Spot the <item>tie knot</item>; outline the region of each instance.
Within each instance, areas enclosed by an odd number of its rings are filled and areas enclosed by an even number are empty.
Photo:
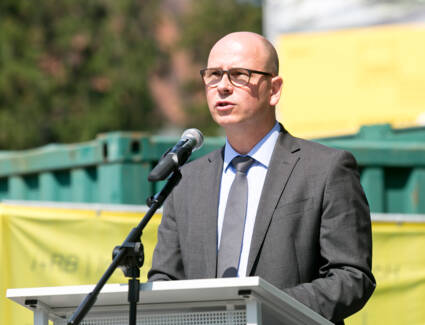
[[[237,172],[242,172],[240,173],[246,174],[246,173],[255,160],[252,158],[248,156],[237,156],[233,158],[231,162]]]

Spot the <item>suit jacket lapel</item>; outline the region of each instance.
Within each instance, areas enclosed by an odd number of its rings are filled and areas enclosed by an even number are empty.
[[[253,235],[251,243],[250,252],[248,260],[247,275],[251,275],[253,266],[265,237],[277,204],[282,195],[293,169],[299,160],[299,156],[297,153],[299,149],[292,136],[287,133],[281,125],[281,132],[277,140],[272,156],[264,184],[260,200],[257,211]]]
[[[208,184],[207,188],[203,188],[201,192],[202,198],[202,202],[205,202],[204,209],[200,213],[201,218],[203,218],[204,232],[204,244],[206,268],[207,272],[206,277],[211,278],[216,277],[217,249],[217,230],[218,208],[219,193],[223,166],[223,150],[216,152],[208,157],[207,156],[208,164],[208,168],[205,169],[203,175],[199,175],[199,184]]]

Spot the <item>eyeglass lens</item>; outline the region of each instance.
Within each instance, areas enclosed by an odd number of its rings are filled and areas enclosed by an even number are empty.
[[[237,85],[245,85],[249,83],[250,75],[249,71],[244,69],[238,68],[232,68],[227,71],[219,69],[206,69],[203,76],[206,85],[211,86],[218,84],[221,80],[224,74],[227,73],[229,78],[231,82]]]

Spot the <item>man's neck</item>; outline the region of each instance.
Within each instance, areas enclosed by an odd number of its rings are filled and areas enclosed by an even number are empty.
[[[276,121],[273,121],[273,123],[270,123],[260,128],[257,125],[257,129],[244,127],[242,128],[234,128],[226,130],[227,140],[234,150],[240,154],[247,154],[260,140],[264,138],[267,134],[274,126]]]

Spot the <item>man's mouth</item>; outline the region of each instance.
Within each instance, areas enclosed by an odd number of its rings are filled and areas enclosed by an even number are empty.
[[[226,109],[230,108],[234,106],[234,103],[227,101],[220,101],[218,102],[217,102],[215,106],[217,107],[215,108],[222,109]]]

